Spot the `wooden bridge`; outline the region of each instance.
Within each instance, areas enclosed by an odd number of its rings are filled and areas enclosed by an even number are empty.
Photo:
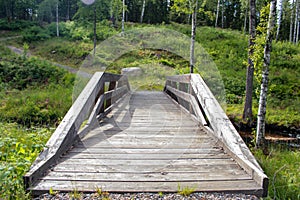
[[[212,192],[227,192],[234,193],[239,192],[261,196],[267,196],[268,179],[208,88],[200,76],[195,74],[168,77],[166,83],[164,91],[159,92],[141,91],[132,92],[126,76],[97,72],[91,79],[47,143],[46,147],[36,160],[29,171],[24,177],[26,188],[36,195],[51,191],[75,191],[92,192],[100,188],[105,191],[114,192],[178,192],[178,186],[193,188],[197,191]]]

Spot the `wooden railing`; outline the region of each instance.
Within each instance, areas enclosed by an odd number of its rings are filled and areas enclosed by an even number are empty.
[[[97,125],[97,121],[104,117],[110,111],[114,104],[130,91],[130,87],[126,76],[96,72],[93,76],[83,90],[72,106],[48,141],[43,151],[37,158],[29,171],[24,177],[25,188],[27,188],[37,181],[51,166],[55,165],[61,155],[67,151],[74,143],[77,140],[85,135],[88,131],[92,129]],[[83,129],[80,128],[85,120],[87,122]]]
[[[242,139],[219,104],[210,90],[201,77],[197,74],[188,74],[190,75],[172,76],[167,78],[164,91],[189,112],[196,117],[196,119],[212,133],[219,141],[219,142],[223,147],[239,164],[247,173],[251,175],[254,180],[263,188],[263,196],[267,196],[268,186],[268,177],[266,176],[254,157]]]

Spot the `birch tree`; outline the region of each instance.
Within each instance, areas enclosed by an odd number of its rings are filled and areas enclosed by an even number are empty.
[[[122,34],[124,34],[125,27],[124,23],[125,25],[125,0],[123,0],[122,4],[123,2],[122,9]]]
[[[276,41],[278,41],[280,29],[281,26],[282,14],[283,7],[282,0],[279,0],[278,3],[278,11],[277,24],[276,39]]]
[[[145,12],[146,0],[143,0],[142,8],[140,20],[140,23],[143,23],[144,13]]]
[[[221,27],[224,28],[224,20],[225,6],[225,0],[222,0],[222,9],[221,16],[222,14],[221,21]]]
[[[58,5],[59,4],[58,0],[57,0],[56,5],[56,34],[58,38],[59,36],[59,20]]]
[[[276,19],[276,0],[271,0],[270,5],[269,17],[268,22],[267,28],[266,43],[264,49],[264,57],[263,61],[262,78],[260,94],[257,121],[256,142],[256,148],[258,148],[264,146],[265,140],[265,126],[266,106],[267,100],[268,82],[269,70],[270,60],[270,56],[272,48],[272,38],[274,30],[274,27]]]
[[[191,35],[190,54],[190,73],[193,73],[194,71],[195,58],[194,57],[194,50],[196,31],[196,20],[198,8],[198,0],[174,0],[173,4],[172,9],[179,13],[191,14],[192,18]]]
[[[294,27],[293,42],[296,43],[297,38],[298,28],[299,22],[298,24],[299,12],[299,0],[296,0],[295,3],[295,18]]]
[[[293,7],[295,1],[293,0],[292,2],[291,9],[290,24],[290,31],[289,40],[292,44],[293,40],[293,16],[294,18],[293,14],[294,16]]]
[[[215,27],[219,26],[218,25],[219,9],[220,7],[220,0],[218,0],[217,5],[216,18],[215,23]]]
[[[246,78],[246,92],[244,108],[243,115],[243,119],[244,121],[248,120],[249,123],[252,123],[252,101],[253,85],[254,65],[253,60],[252,60],[255,42],[256,32],[256,1],[254,0],[250,0],[249,3],[250,8],[249,21],[249,33],[248,54],[248,62]]]
[[[242,10],[244,11],[244,25],[243,30],[244,34],[246,34],[247,28],[247,21],[249,14],[248,16],[249,8],[249,0],[241,0],[240,4],[241,3]]]

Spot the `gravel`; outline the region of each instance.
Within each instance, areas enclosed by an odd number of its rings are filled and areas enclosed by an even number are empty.
[[[100,194],[94,193],[82,193],[76,192],[78,193],[58,193],[55,195],[45,194],[33,199],[38,200],[40,199],[45,200],[66,200],[70,199],[91,200],[115,200],[113,199],[122,200],[226,200],[224,199],[233,200],[258,200],[260,199],[253,195],[238,194],[216,193],[194,193],[188,196],[183,196],[179,194],[175,193],[121,193],[123,194],[117,193],[109,193],[111,194],[105,193]]]

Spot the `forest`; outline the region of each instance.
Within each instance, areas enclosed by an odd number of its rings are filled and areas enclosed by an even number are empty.
[[[75,71],[80,69],[86,57],[92,54],[96,45],[117,34],[143,27],[165,28],[182,33],[201,45],[210,56],[220,72],[226,93],[226,113],[242,136],[247,135],[247,144],[270,179],[268,199],[300,199],[300,153],[299,149],[300,133],[300,117],[299,113],[300,101],[300,48],[299,44],[300,30],[300,0],[131,0],[0,0],[0,151],[0,199],[31,199],[30,195],[24,190],[22,177],[45,145],[47,141],[72,104],[74,85],[76,81]],[[122,68],[144,66],[149,73],[159,72],[161,76],[170,75],[167,73],[184,74],[193,71],[198,74],[197,68],[193,68],[193,58],[187,61],[175,54],[158,49],[140,49],[123,55],[108,68],[108,72],[119,73]],[[150,75],[147,80],[143,80],[143,90],[162,90],[165,83]],[[258,134],[263,126],[263,146]],[[160,66],[166,66],[172,71],[165,71]],[[261,112],[265,114],[265,119],[261,119]],[[154,62],[156,68],[151,68]],[[268,91],[264,95],[261,91]]]

